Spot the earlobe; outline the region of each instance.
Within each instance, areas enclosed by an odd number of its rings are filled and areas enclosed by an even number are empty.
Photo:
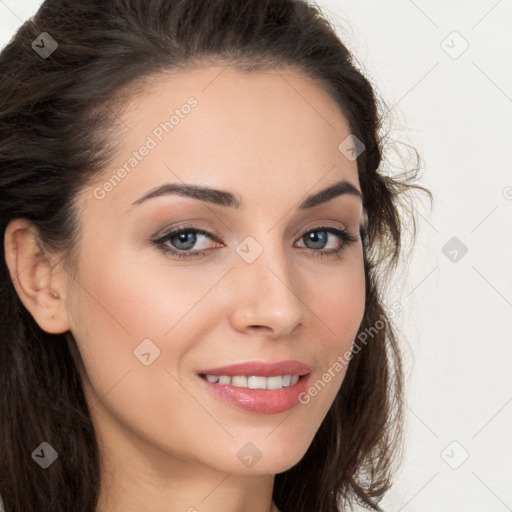
[[[46,254],[38,242],[36,228],[28,221],[24,219],[13,219],[6,228],[4,240],[5,256],[11,279],[20,299],[43,331],[54,334],[66,332],[70,327],[67,313],[64,302],[64,272],[57,274],[50,255]]]

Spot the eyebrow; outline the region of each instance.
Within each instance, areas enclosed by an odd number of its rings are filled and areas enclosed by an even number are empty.
[[[227,191],[194,185],[188,184],[165,184],[149,191],[144,195],[133,203],[132,206],[140,204],[152,198],[161,196],[174,194],[195,199],[200,200],[224,207],[239,208],[243,205],[242,199],[236,194]],[[352,184],[346,180],[342,180],[333,184],[322,190],[307,196],[305,200],[301,202],[297,209],[302,210],[311,208],[342,195],[351,195],[363,199],[360,191]]]

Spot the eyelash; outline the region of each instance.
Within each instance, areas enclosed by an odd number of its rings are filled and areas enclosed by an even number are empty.
[[[181,260],[191,259],[205,256],[213,249],[192,251],[171,249],[165,242],[170,241],[171,238],[182,233],[188,233],[201,234],[213,240],[219,236],[214,233],[210,233],[204,230],[190,226],[181,226],[164,234],[160,237],[156,239],[152,239],[151,243],[164,253],[174,259]],[[349,246],[357,242],[358,238],[346,230],[329,226],[319,226],[305,232],[299,239],[300,240],[309,233],[323,231],[338,236],[343,242],[340,248],[333,250],[327,250],[305,249],[310,252],[312,257],[320,258],[321,259],[325,256],[340,258],[343,251]]]

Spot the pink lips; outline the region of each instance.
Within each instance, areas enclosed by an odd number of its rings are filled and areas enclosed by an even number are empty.
[[[275,363],[251,362],[202,370],[198,372],[202,384],[217,397],[241,409],[255,413],[264,414],[274,414],[286,411],[299,403],[299,396],[308,389],[311,367],[298,361],[289,360]],[[235,376],[239,375],[268,377],[288,374],[301,376],[296,384],[278,389],[252,389],[234,386],[230,384],[212,383],[201,377],[207,375],[220,375]]]

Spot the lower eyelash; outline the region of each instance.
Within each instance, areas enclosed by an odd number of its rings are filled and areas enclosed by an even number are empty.
[[[214,238],[213,234],[201,229],[187,226],[181,226],[167,233],[165,233],[159,238],[151,240],[151,243],[154,245],[165,254],[176,260],[202,257],[206,256],[208,251],[201,250],[195,251],[179,251],[171,248],[165,243],[171,238],[179,234],[192,232],[196,234],[200,234],[212,239]]]
[[[163,244],[159,245],[159,249],[165,254],[170,255],[174,259],[186,259],[190,258],[203,257],[207,255],[206,251],[189,252],[181,251],[176,251]]]
[[[184,259],[197,258],[206,256],[211,249],[206,251],[202,250],[194,251],[179,251],[171,248],[165,244],[171,237],[186,232],[191,232],[204,235],[212,239],[212,235],[206,231],[194,228],[188,228],[184,227],[170,232],[163,235],[159,238],[150,242],[165,254],[177,260]],[[349,246],[357,242],[358,238],[346,230],[330,227],[332,226],[319,226],[304,233],[301,238],[311,232],[324,231],[338,236],[343,242],[340,248],[335,250],[318,250],[306,248],[306,254],[309,253],[309,257],[317,258],[332,257],[340,257],[342,252]]]
[[[333,250],[321,250],[307,249],[306,255],[310,251],[310,257],[317,258],[332,257],[337,258],[341,257],[341,255],[347,247],[357,242],[358,238],[346,230],[344,230],[327,226],[321,227],[321,226],[310,230],[302,235],[303,236],[311,232],[320,231],[324,231],[329,233],[334,234],[340,238],[343,242],[339,249]]]

